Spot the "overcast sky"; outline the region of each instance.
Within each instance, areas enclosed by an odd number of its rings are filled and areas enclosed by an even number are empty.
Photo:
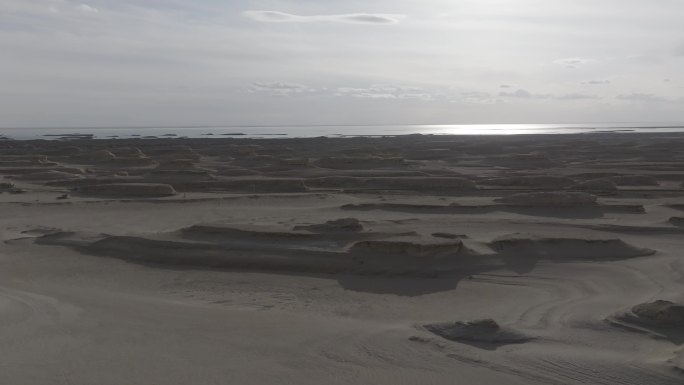
[[[386,0],[371,1],[349,0],[245,0],[0,0],[0,126],[112,126],[254,124],[402,124],[684,121],[684,0]]]

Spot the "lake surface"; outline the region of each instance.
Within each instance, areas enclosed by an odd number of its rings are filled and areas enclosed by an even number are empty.
[[[666,123],[606,123],[572,124],[476,124],[464,125],[460,124],[448,125],[335,125],[313,126],[213,126],[181,127],[100,127],[88,128],[84,127],[22,128],[0,128],[0,136],[10,139],[59,139],[70,136],[91,136],[95,138],[178,137],[203,138],[220,137],[275,138],[310,137],[326,136],[331,137],[358,136],[389,136],[414,134],[451,135],[503,135],[601,133],[610,132],[623,133],[646,132],[684,132],[684,122],[670,122]]]

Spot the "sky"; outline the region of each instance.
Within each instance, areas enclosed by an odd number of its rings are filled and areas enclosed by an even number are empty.
[[[550,123],[611,122],[684,122],[684,0],[376,0],[233,0],[0,0],[0,127],[247,125]]]

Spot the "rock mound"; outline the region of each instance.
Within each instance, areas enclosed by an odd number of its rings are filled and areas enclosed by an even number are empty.
[[[539,207],[572,207],[597,206],[597,196],[582,192],[537,192],[535,193],[523,193],[515,194],[497,199],[496,201],[502,203],[512,205]]]
[[[167,184],[143,183],[112,183],[108,184],[85,185],[77,188],[78,192],[89,195],[120,197],[158,197],[171,196],[176,194],[176,192],[172,186]]]
[[[684,218],[678,217],[673,217],[669,219],[669,222],[674,225],[680,227],[684,227]]]
[[[145,179],[149,181],[161,183],[170,183],[190,181],[200,181],[215,180],[216,178],[208,171],[194,169],[186,170],[177,170],[155,169],[145,175]]]
[[[621,176],[616,176],[609,178],[618,186],[658,186],[659,184],[658,180],[655,177],[646,175],[623,175]]]
[[[308,190],[301,179],[285,179],[265,178],[261,179],[251,178],[240,179],[236,178],[229,180],[203,181],[174,183],[174,186],[180,191],[204,191],[202,192],[216,191],[242,193],[287,193],[304,192]]]
[[[453,341],[482,343],[500,345],[525,342],[530,340],[531,338],[517,331],[507,328],[502,328],[497,322],[492,319],[480,319],[482,320],[449,322],[422,325],[425,329],[443,338]]]
[[[156,168],[159,170],[196,170],[196,160],[192,159],[170,159],[168,160],[164,160],[160,162]]]
[[[105,162],[110,161],[115,159],[116,157],[111,151],[105,150],[99,150],[84,154],[78,157],[78,160],[92,162],[96,163],[99,162]]]
[[[22,167],[41,166],[45,166],[56,165],[56,163],[52,162],[47,159],[46,155],[5,155],[0,157],[0,167]]]
[[[180,230],[184,237],[199,239],[215,240],[217,241],[235,239],[257,239],[262,241],[271,240],[304,240],[313,239],[315,235],[308,231],[290,230],[283,227],[274,226],[215,224],[197,224]]]
[[[232,166],[223,166],[217,169],[216,175],[223,176],[249,176],[258,175],[259,172],[240,167]]]
[[[340,233],[359,232],[363,230],[363,227],[357,218],[342,218],[340,219],[328,221],[322,224],[318,224],[302,226],[295,226],[293,230],[306,230],[321,233]]]
[[[440,272],[454,271],[458,266],[468,266],[474,263],[470,258],[470,253],[461,240],[432,238],[426,239],[415,236],[399,236],[382,239],[355,242],[349,250],[349,254],[356,265],[356,270],[361,273],[368,274],[397,275],[421,275],[433,277]]]
[[[486,179],[479,182],[482,185],[508,187],[519,187],[543,189],[561,189],[573,186],[576,183],[571,179],[566,177],[556,176],[544,176],[518,176]]]
[[[620,239],[593,239],[571,238],[542,238],[521,234],[515,234],[494,239],[489,246],[494,250],[505,255],[520,257],[528,257],[565,260],[572,259],[602,259],[606,260],[631,258],[652,255],[655,251],[645,248],[638,248],[624,242]]]
[[[339,169],[366,169],[388,167],[394,167],[403,165],[406,161],[400,157],[387,157],[369,156],[367,157],[324,157],[319,159],[314,162],[315,165],[322,168]]]
[[[374,255],[407,256],[431,258],[437,258],[451,256],[463,252],[465,248],[461,240],[436,239],[425,239],[407,236],[405,237],[395,237],[386,239],[372,240],[366,240],[357,242],[351,247],[350,253],[360,255]]]
[[[577,184],[574,188],[579,190],[599,192],[614,192],[618,190],[617,186],[612,180],[608,179],[595,179],[591,180]]]
[[[312,179],[306,182],[312,186],[327,188],[358,189],[381,190],[396,190],[419,191],[441,192],[450,191],[471,191],[477,189],[476,185],[471,181],[467,179],[458,177],[362,177],[340,176],[331,176]]]
[[[524,169],[557,167],[562,165],[561,163],[552,159],[545,152],[533,152],[529,153],[524,153],[518,154],[497,156],[488,158],[487,161],[489,164],[512,168]],[[501,151],[501,148],[494,147],[489,150],[493,152]],[[484,148],[480,148],[475,151],[483,153]]]
[[[169,160],[184,159],[199,160],[201,156],[192,148],[186,145],[165,145],[167,146],[152,147],[146,149],[146,153],[150,156],[160,161]]]
[[[67,172],[53,170],[46,171],[33,173],[21,175],[16,176],[15,179],[19,180],[34,181],[50,181],[61,180],[80,179],[84,176]]]
[[[662,300],[657,300],[653,302],[640,304],[635,306],[631,309],[632,313],[640,322],[654,326],[663,327],[679,327],[684,328],[684,305],[674,303],[674,302]]]

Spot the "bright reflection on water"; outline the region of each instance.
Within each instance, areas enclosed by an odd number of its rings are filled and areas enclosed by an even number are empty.
[[[478,135],[507,135],[530,134],[565,134],[599,132],[680,132],[684,131],[684,124],[655,124],[633,123],[600,123],[596,124],[488,124],[466,125],[427,125],[417,126],[422,134]]]
[[[0,136],[12,139],[56,139],[64,135],[91,135],[95,138],[110,138],[161,137],[224,138],[228,137],[247,138],[315,137],[322,136],[336,137],[345,136],[385,136],[414,134],[433,135],[508,135],[531,134],[563,134],[613,132],[625,133],[634,132],[684,132],[684,123],[607,123],[585,124],[481,124],[459,125],[335,125],[313,126],[210,126],[184,127],[127,127],[73,128],[64,127],[46,128],[0,128]]]

